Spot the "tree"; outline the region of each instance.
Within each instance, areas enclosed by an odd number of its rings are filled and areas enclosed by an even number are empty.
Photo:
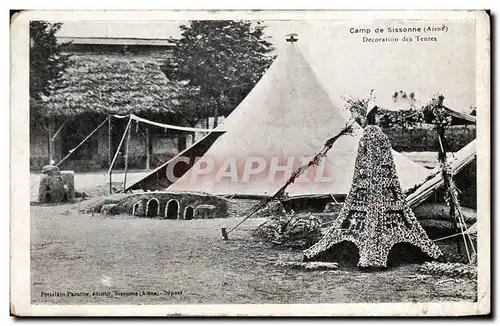
[[[182,97],[182,106],[191,124],[195,121],[212,116],[216,117],[220,115],[227,116],[243,99],[247,95],[264,73],[274,59],[270,54],[273,49],[272,44],[267,41],[264,32],[265,26],[259,22],[223,20],[225,21],[194,21],[187,25],[180,25],[182,38],[170,40],[176,45],[173,51],[171,60],[166,64],[165,71],[167,77],[173,80],[185,82],[188,94]]]
[[[49,153],[49,163],[53,161],[53,144],[55,139],[64,125],[63,123],[55,132],[56,122],[55,117],[51,117],[45,118],[41,111],[44,107],[42,103],[43,98],[49,96],[52,92],[58,88],[58,82],[61,77],[68,66],[69,60],[69,55],[63,54],[61,49],[67,44],[58,44],[55,34],[61,27],[63,23],[51,23],[44,21],[34,21],[30,23],[30,78],[29,82],[30,100],[30,118],[33,120],[41,120],[48,133]]]
[[[68,65],[69,59],[69,55],[62,54],[62,49],[65,44],[58,44],[55,34],[61,27],[63,23],[51,23],[44,21],[32,21],[30,25],[30,98],[37,101],[41,100],[42,96],[49,96],[53,88],[57,87],[57,81],[62,75]]]

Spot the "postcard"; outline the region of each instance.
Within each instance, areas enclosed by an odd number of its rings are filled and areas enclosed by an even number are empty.
[[[491,313],[490,208],[490,20],[486,11],[221,11],[23,11],[11,17],[11,314],[17,316],[465,316]]]

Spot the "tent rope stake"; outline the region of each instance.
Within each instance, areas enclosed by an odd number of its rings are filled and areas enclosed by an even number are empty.
[[[253,207],[249,214],[245,218],[227,232],[226,228],[221,228],[222,235],[224,240],[229,240],[228,235],[258,211],[266,206],[270,202],[274,199],[282,196],[288,186],[294,182],[298,177],[310,167],[318,164],[320,159],[324,157],[327,153],[333,146],[334,143],[342,136],[350,132],[355,120],[351,119],[343,129],[335,136],[329,139],[325,144],[322,150],[315,155],[308,163],[303,165],[292,173],[291,177],[288,180],[274,195],[263,200],[259,203]]]

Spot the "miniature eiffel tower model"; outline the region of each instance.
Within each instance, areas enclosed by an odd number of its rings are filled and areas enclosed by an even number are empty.
[[[363,136],[359,144],[352,186],[340,213],[330,229],[320,241],[304,252],[306,260],[311,260],[334,245],[343,241],[350,241],[358,247],[360,257],[358,263],[358,267],[386,267],[388,254],[393,245],[404,242],[409,243],[419,248],[432,258],[438,258],[441,254],[440,250],[428,237],[405,200],[396,171],[389,140],[379,127],[371,125],[365,128]]]

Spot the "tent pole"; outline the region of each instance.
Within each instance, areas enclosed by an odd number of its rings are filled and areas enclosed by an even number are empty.
[[[443,164],[442,173],[445,187],[448,194],[448,200],[450,219],[456,231],[461,233],[463,237],[465,249],[469,263],[471,263],[471,258],[469,253],[467,240],[463,232],[464,231],[461,225],[462,219],[459,205],[457,205],[458,201],[455,197],[454,193],[452,176],[446,171],[447,163],[447,145],[445,135],[445,130],[443,126],[438,126],[438,134],[439,148],[438,155],[439,161]],[[460,244],[460,239],[456,238],[457,251],[462,252]]]
[[[125,148],[125,167],[124,178],[123,187],[123,191],[125,191],[126,187],[127,176],[128,168],[128,162],[129,146],[131,134],[131,128],[129,128],[127,134],[127,138]]]
[[[110,189],[111,187],[111,175],[113,166],[117,158],[121,147],[129,129],[131,125],[132,119],[132,118],[130,115],[128,123],[126,127],[122,137],[116,151],[112,161],[109,168],[108,172],[110,180]]]
[[[120,142],[114,156],[112,161],[108,172],[111,171],[112,168],[117,158],[120,149],[126,136],[127,136],[127,132],[130,127],[132,121],[131,117],[126,127]]]

